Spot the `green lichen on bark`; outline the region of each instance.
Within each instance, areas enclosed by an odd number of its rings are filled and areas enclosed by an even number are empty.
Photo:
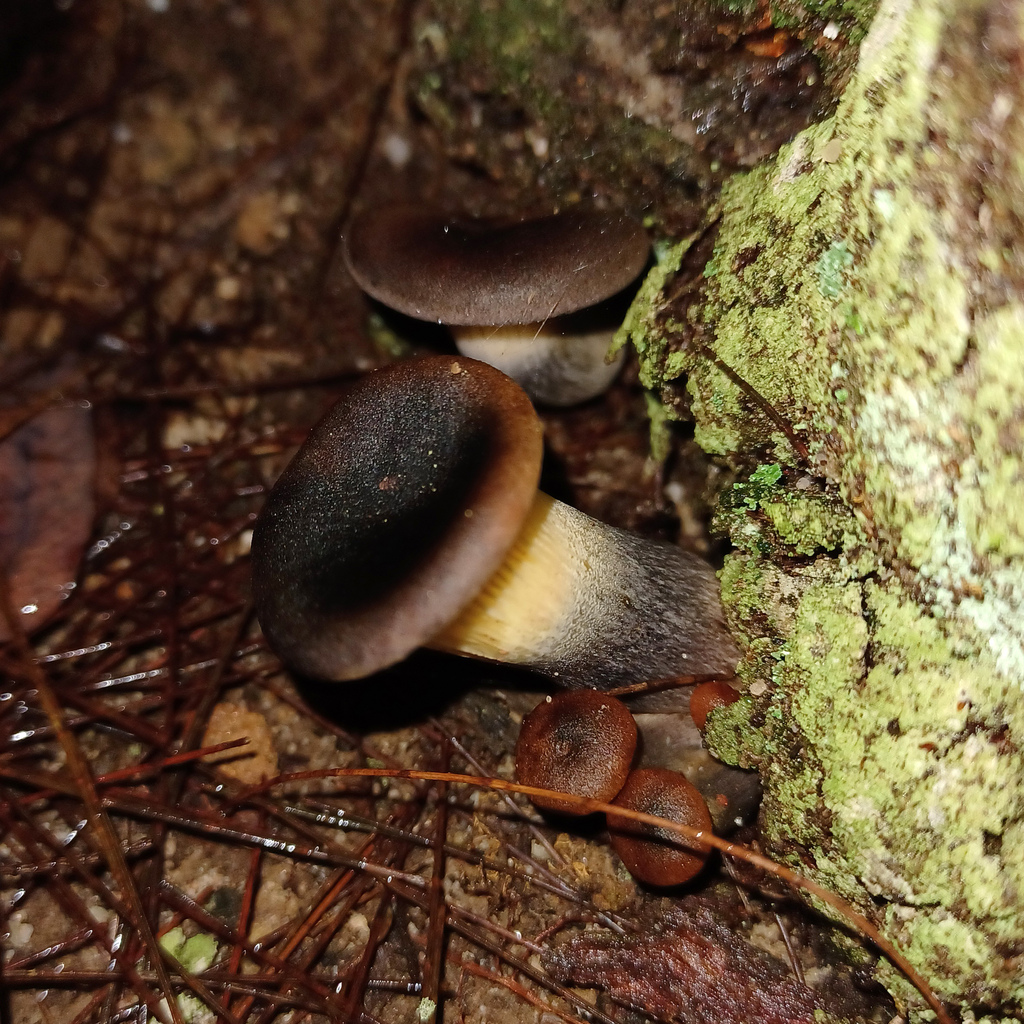
[[[678,271],[682,260],[690,246],[691,238],[672,244],[655,246],[655,264],[644,279],[623,323],[617,332],[612,347],[612,355],[631,342],[641,359],[641,382],[650,390],[657,385],[659,369],[669,355],[671,339],[658,322],[658,314],[666,298],[666,285]]]
[[[725,183],[715,248],[704,274],[703,301],[675,315],[670,302],[635,317],[663,334],[645,338],[644,377],[656,387],[684,379],[700,442],[733,463],[758,458],[784,470],[774,487],[726,495],[720,522],[737,547],[722,573],[723,598],[745,652],[740,674],[751,695],[710,717],[709,738],[724,759],[759,766],[765,779],[764,830],[769,848],[870,913],[938,991],[971,1018],[1012,1018],[1024,1011],[1024,597],[1024,246],[1024,88],[1014,68],[1024,50],[1024,33],[1016,7],[926,0],[887,0],[878,11],[836,115],[804,132],[771,163]],[[773,419],[707,357],[708,349],[769,403],[809,452],[807,461]],[[905,980],[883,967],[884,982],[917,1014],[919,1005]]]
[[[1020,947],[1020,893],[1024,891],[1024,850],[1019,780],[1024,777],[1024,754],[1012,740],[1024,727],[1017,684],[1000,676],[980,637],[952,617],[937,618],[920,605],[893,574],[881,580],[877,559],[829,496],[793,496],[813,526],[811,537],[841,538],[827,553],[805,536],[787,544],[766,512],[784,498],[765,495],[742,517],[742,496],[726,516],[742,549],[730,557],[723,574],[723,594],[747,651],[740,673],[752,694],[711,716],[707,738],[714,752],[729,762],[760,768],[765,787],[762,831],[771,851],[807,870],[809,854],[816,880],[867,910],[876,898],[884,908],[879,923],[946,998],[972,1006],[1016,1005],[1022,997],[1018,964],[1001,951]],[[897,997],[913,1003],[914,993],[898,975],[885,968],[883,978]]]

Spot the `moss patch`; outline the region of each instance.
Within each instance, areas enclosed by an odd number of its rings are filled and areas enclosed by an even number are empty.
[[[767,789],[762,822],[771,849],[872,914],[944,997],[959,1005],[968,1019],[1024,1013],[1024,761],[1024,375],[1008,368],[1024,366],[1024,308],[1021,304],[1024,126],[1009,65],[983,57],[1001,40],[1020,46],[1020,25],[980,3],[886,0],[864,42],[857,68],[834,116],[801,134],[773,163],[725,183],[717,241],[705,271],[703,303],[638,315],[646,323],[669,326],[647,343],[644,373],[656,388],[684,375],[701,444],[731,461],[756,460],[762,468],[723,498],[719,522],[737,547],[722,572],[723,600],[745,655],[739,671],[750,696],[710,718],[709,740],[723,758],[761,767]],[[751,394],[769,403],[809,448],[805,462]],[[918,1003],[905,981],[883,967],[884,982],[916,1015]],[[750,385],[744,391],[706,355],[708,349]],[[993,114],[1002,118],[999,133],[981,137]]]
[[[692,240],[688,238],[674,244],[655,246],[656,262],[643,281],[621,326],[616,333],[611,354],[617,352],[629,341],[637,351],[641,360],[641,381],[648,389],[655,388],[664,377],[663,365],[671,353],[671,338],[657,318],[666,300],[665,288],[679,269],[683,259],[690,247]]]
[[[1021,943],[1020,894],[1024,892],[1023,798],[1014,781],[1024,777],[1024,753],[1007,739],[1024,731],[1024,714],[1015,690],[959,629],[928,614],[895,579],[854,578],[823,556],[783,574],[768,558],[743,553],[731,556],[723,576],[723,592],[733,615],[755,626],[743,672],[755,694],[710,717],[707,738],[715,754],[730,762],[760,768],[765,785],[764,835],[775,855],[790,856],[805,871],[810,853],[816,879],[862,907],[880,901],[885,929],[946,999],[1016,1004],[1024,998],[1024,984],[1002,951]],[[883,978],[897,997],[913,1005],[915,996],[904,980],[883,967]]]

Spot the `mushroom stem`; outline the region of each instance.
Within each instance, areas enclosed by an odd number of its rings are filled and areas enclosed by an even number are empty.
[[[723,622],[714,569],[692,554],[609,527],[537,491],[542,455],[542,429],[536,413],[522,389],[496,369],[468,358],[435,357],[395,364],[352,383],[336,406],[317,424],[270,494],[254,531],[252,546],[253,593],[257,614],[270,645],[295,669],[319,679],[352,680],[372,674],[425,645],[540,670],[566,686],[604,689],[673,676],[730,675],[739,657]],[[677,690],[645,695],[631,707],[652,710],[686,707],[686,697]]]
[[[547,674],[566,686],[606,689],[637,681],[678,675],[731,674],[739,657],[722,619],[714,570],[699,558],[668,544],[654,542],[602,523],[539,491],[519,534],[503,564],[459,616],[427,644],[434,649],[520,665]]]
[[[620,370],[625,358],[625,349],[620,350],[608,361],[608,355],[614,336],[614,329],[576,331],[567,318],[555,318],[546,322],[498,327],[450,326],[457,348],[461,354],[490,364],[516,380],[535,402],[552,406],[569,406],[584,402],[606,391]]]

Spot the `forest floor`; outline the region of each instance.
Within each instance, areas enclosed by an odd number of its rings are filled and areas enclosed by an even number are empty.
[[[636,885],[610,850],[597,823],[542,819],[525,801],[462,785],[324,778],[329,769],[363,766],[441,770],[510,779],[517,724],[540,695],[544,681],[424,653],[369,683],[330,687],[295,681],[266,647],[252,613],[246,556],[262,498],[306,432],[355,374],[447,340],[370,309],[339,263],[339,233],[355,207],[400,197],[500,211],[514,187],[450,157],[405,95],[414,9],[400,0],[259,0],[214,5],[163,0],[82,0],[41,16],[33,4],[11,4],[0,106],[0,416],[6,548],[36,545],[31,572],[77,578],[41,628],[0,648],[5,693],[0,694],[0,1018],[26,1024],[170,1020],[169,991],[184,1021],[429,1021],[467,1021],[812,1020],[815,1006],[841,1017],[887,1022],[896,1012],[883,991],[869,984],[870,954],[846,967],[851,940],[804,910],[775,883],[718,859],[686,893],[656,894]],[[728,478],[680,429],[664,466],[649,460],[646,403],[631,362],[609,394],[579,409],[546,413],[545,487],[597,518],[719,558],[708,524],[715,495]],[[48,448],[26,439],[49,407],[78,409]],[[220,764],[187,753],[246,735],[253,754]],[[265,776],[322,773],[254,794],[245,789]],[[66,554],[74,523],[85,523],[82,546]],[[172,955],[161,969],[152,940]],[[757,844],[751,826],[736,839]]]

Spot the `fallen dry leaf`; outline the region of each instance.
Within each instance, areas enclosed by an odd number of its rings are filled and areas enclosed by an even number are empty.
[[[710,910],[699,905],[692,909],[675,908],[639,938],[623,941],[582,933],[544,957],[545,968],[559,981],[575,986],[602,987],[613,999],[662,1019],[694,1024],[713,1019],[720,1024],[812,1024],[820,1001],[811,989],[795,980],[784,963],[749,944],[743,937],[717,920]]]
[[[95,444],[90,409],[76,404],[50,408],[36,415],[0,442],[0,566],[8,576],[12,606],[26,632],[30,633],[46,623],[73,587],[78,568],[92,526],[94,511]],[[9,623],[0,616],[0,642],[11,638]]]

